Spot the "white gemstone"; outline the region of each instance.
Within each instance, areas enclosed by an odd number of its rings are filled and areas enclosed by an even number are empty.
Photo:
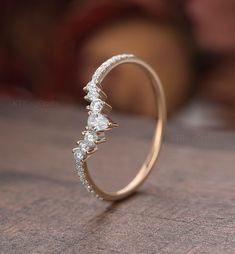
[[[90,106],[90,110],[91,110],[96,113],[102,112],[101,111],[103,107],[103,103],[104,105],[103,101],[98,99],[99,100],[95,100],[91,102]]]
[[[88,118],[88,123],[87,121],[88,127],[89,129],[93,129],[97,131],[102,131],[108,128],[109,122],[109,121],[106,117],[101,114],[97,113],[98,114],[92,113],[91,113]]]
[[[84,169],[82,165],[81,164],[78,166],[76,166],[77,171],[78,175],[84,174]]]
[[[81,163],[76,163],[76,170],[79,172],[84,172],[84,169]]]
[[[92,81],[88,82],[88,84],[86,86],[87,91],[88,90],[96,88],[96,83]]]
[[[100,76],[102,73],[103,68],[101,67],[100,67],[96,70],[95,75],[96,76]]]
[[[77,162],[80,163],[80,162],[84,157],[84,155],[80,149],[76,150],[74,153],[74,157]]]
[[[93,145],[95,145],[95,143],[98,139],[98,135],[94,132],[86,132],[85,137],[84,135],[84,140],[88,142]]]
[[[89,185],[86,185],[87,192],[88,190],[90,192],[92,189],[93,188]]]
[[[99,97],[99,93],[97,89],[98,88],[93,88],[89,89],[89,90],[86,97],[87,98],[92,101],[95,100],[97,100]]]
[[[90,147],[89,148],[89,143],[84,140],[85,141],[81,141],[79,144],[79,148],[82,154],[84,154],[88,151]]]
[[[85,177],[81,177],[80,175],[80,181],[81,181],[83,185],[87,185],[88,183]]]
[[[95,73],[92,77],[92,80],[94,83],[98,83],[99,81],[99,76]]]
[[[78,176],[81,178],[85,179],[86,177],[85,173],[82,171],[78,171]]]
[[[102,64],[102,68],[105,72],[106,70],[109,66],[110,65],[106,62]]]

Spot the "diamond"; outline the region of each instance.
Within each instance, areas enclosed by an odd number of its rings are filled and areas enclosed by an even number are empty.
[[[92,75],[92,80],[97,83],[98,83],[101,77],[101,75],[103,75],[105,71],[105,70],[104,66],[101,65],[95,72],[93,76]]]
[[[86,154],[90,147],[89,148],[89,143],[84,140],[80,142],[79,145],[80,150],[83,155]]]
[[[80,163],[81,159],[82,161],[84,157],[84,155],[80,149],[77,149],[74,153],[74,157],[77,162]]]
[[[86,141],[93,146],[95,145],[95,143],[98,139],[98,135],[94,132],[86,132],[86,133],[84,137],[85,142]]]
[[[101,112],[101,111],[103,107],[103,103],[104,105],[103,101],[98,99],[99,100],[96,100],[92,101],[90,105],[90,109],[94,112],[97,113]]]
[[[92,189],[93,188],[89,185],[86,185],[87,192],[88,190],[90,192]]]
[[[88,118],[87,124],[89,129],[93,129],[97,131],[102,131],[108,128],[109,122],[109,121],[106,117],[101,114],[97,113],[91,113]]]
[[[96,88],[96,83],[91,81],[89,82],[88,82],[85,88],[88,90]]]
[[[80,181],[81,181],[83,185],[87,185],[88,183],[88,182],[85,177],[81,177],[80,175]]]
[[[78,176],[81,178],[85,179],[86,177],[85,173],[82,171],[78,171]]]
[[[78,167],[76,167],[77,171],[77,174],[80,176],[85,174],[84,169],[81,165]]]
[[[76,169],[79,175],[79,173],[84,173],[84,169],[82,164],[80,163],[76,163]]]
[[[99,99],[99,93],[97,89],[98,88],[93,87],[95,88],[90,88],[86,96],[85,97],[90,100],[93,101],[93,100],[97,100],[98,97]]]

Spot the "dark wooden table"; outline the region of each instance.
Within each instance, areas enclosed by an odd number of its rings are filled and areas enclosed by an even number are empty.
[[[205,110],[201,108],[187,110],[176,117],[168,125],[163,150],[155,169],[137,194],[122,202],[116,203],[101,202],[89,195],[80,183],[75,171],[71,148],[73,148],[87,116],[76,108],[42,104],[33,104],[26,102],[17,102],[1,101],[0,106],[0,129],[1,133],[0,146],[0,253],[48,253],[172,253],[176,254],[219,253],[235,253],[235,131],[213,123],[213,118],[204,117],[207,121],[201,121],[200,114]],[[109,134],[110,139],[97,153],[91,163],[92,172],[99,183],[110,189],[119,187],[132,177],[147,150],[151,137],[152,126],[149,120],[118,115],[114,114],[113,119],[121,123],[121,127]]]

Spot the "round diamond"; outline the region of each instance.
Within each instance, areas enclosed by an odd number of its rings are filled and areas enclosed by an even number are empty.
[[[90,109],[94,112],[97,113],[101,112],[101,111],[103,107],[103,101],[101,100],[95,100],[93,101],[92,101],[90,105]]]
[[[86,89],[88,90],[96,88],[96,83],[91,81],[87,83],[89,84],[86,85]]]
[[[89,143],[84,140],[85,141],[81,141],[79,144],[79,147],[82,154],[85,154],[89,149]]]
[[[97,99],[99,96],[99,91],[98,93],[97,88],[93,88],[89,89],[89,90],[87,94],[87,98],[91,100],[91,101],[96,100],[97,100]]]
[[[79,177],[85,178],[86,176],[84,172],[85,171],[79,171],[79,169],[77,173]]]
[[[84,158],[84,154],[82,153],[80,149],[79,149],[74,152],[74,156],[75,160],[79,162]]]
[[[80,163],[76,163],[76,168],[78,172],[84,172],[83,165]]]
[[[95,143],[98,139],[98,135],[94,132],[86,132],[85,137],[84,135],[84,140],[92,144],[96,144]]]
[[[89,115],[87,125],[88,123],[88,128],[93,129],[97,131],[102,131],[108,128],[109,122],[109,121],[106,117],[101,114],[97,113],[98,114],[93,113]]]

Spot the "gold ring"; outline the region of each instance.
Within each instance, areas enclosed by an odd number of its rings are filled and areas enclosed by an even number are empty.
[[[160,79],[154,70],[145,62],[132,54],[121,54],[112,57],[103,63],[95,72],[90,82],[84,87],[84,91],[88,94],[84,97],[90,104],[87,106],[88,112],[88,117],[86,129],[82,133],[82,139],[77,142],[78,146],[72,150],[75,158],[76,168],[81,181],[88,191],[101,200],[109,200],[111,201],[123,199],[135,192],[138,187],[143,183],[151,171],[158,157],[162,144],[164,129],[166,122],[166,106],[164,92]],[[97,146],[101,143],[105,142],[105,131],[110,130],[118,125],[109,118],[108,118],[107,114],[111,111],[112,107],[105,102],[107,96],[102,90],[101,84],[103,80],[110,71],[117,66],[126,63],[130,63],[135,64],[141,67],[145,70],[151,81],[153,91],[155,98],[156,106],[158,110],[156,117],[156,125],[152,143],[147,157],[137,174],[129,184],[120,190],[113,192],[107,192],[98,187],[91,177],[87,167],[87,159],[97,151]]]

